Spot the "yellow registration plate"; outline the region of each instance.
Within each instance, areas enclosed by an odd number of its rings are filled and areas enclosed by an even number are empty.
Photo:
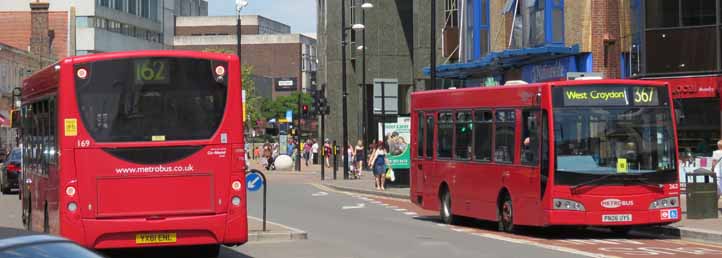
[[[136,244],[146,244],[167,243],[175,243],[177,240],[176,233],[138,233],[140,234],[136,234]]]

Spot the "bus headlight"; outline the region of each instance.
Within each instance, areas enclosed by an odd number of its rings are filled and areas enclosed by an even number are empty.
[[[231,201],[231,203],[235,206],[239,206],[241,204],[241,200],[240,197],[236,196],[234,196]]]
[[[78,208],[76,203],[74,202],[70,202],[67,207],[67,209],[71,212],[75,212],[77,209]]]
[[[650,205],[648,209],[653,209],[670,208],[679,207],[679,198],[677,197],[670,197],[661,199],[653,201]]]
[[[556,198],[554,199],[553,200],[553,209],[558,210],[568,210],[581,211],[585,211],[585,207],[580,203],[575,201],[563,199]]]

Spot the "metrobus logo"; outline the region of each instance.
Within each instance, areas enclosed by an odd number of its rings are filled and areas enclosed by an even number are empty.
[[[624,201],[617,199],[606,199],[601,201],[601,206],[605,208],[618,208],[622,206],[633,206],[634,204],[634,200]]]

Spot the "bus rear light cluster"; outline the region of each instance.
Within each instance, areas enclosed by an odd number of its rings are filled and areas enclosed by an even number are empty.
[[[231,201],[231,203],[235,206],[240,206],[241,202],[241,198],[237,196],[234,196]]]
[[[68,211],[73,212],[77,211],[77,209],[78,207],[76,203],[71,201],[67,206]]]
[[[575,201],[555,198],[553,201],[553,209],[558,210],[566,210],[581,211],[585,211],[585,207],[580,203]]]
[[[86,79],[88,74],[88,73],[87,69],[83,68],[79,68],[76,72],[77,77],[81,79]]]
[[[655,209],[668,208],[679,207],[679,198],[677,197],[667,197],[669,198],[665,198],[654,201],[650,204],[649,209]]]
[[[226,72],[225,68],[221,65],[217,66],[216,66],[214,71],[217,76],[224,76]]]
[[[241,182],[236,180],[237,181],[233,181],[231,187],[232,185],[232,189],[236,191],[240,191],[242,186]]]
[[[68,186],[65,190],[66,195],[70,197],[71,197],[75,196],[76,192],[76,191],[75,187],[71,186]]]

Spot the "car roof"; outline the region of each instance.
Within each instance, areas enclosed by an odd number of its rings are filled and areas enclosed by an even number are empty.
[[[0,227],[0,251],[22,245],[28,245],[45,243],[54,242],[71,242],[68,240],[60,237],[31,232],[19,229],[11,228],[6,228]]]

